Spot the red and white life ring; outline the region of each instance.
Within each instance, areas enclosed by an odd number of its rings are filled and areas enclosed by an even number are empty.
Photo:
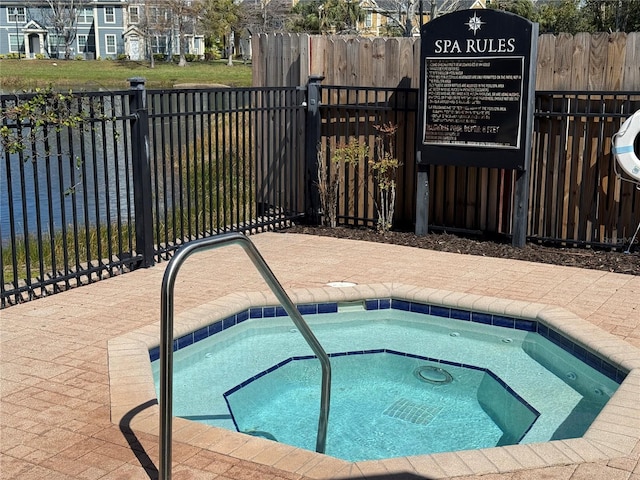
[[[638,110],[622,124],[621,128],[613,137],[613,151],[618,163],[625,173],[635,180],[634,181],[640,183],[640,160],[636,154],[634,149],[634,145],[637,137],[640,132],[640,110]]]

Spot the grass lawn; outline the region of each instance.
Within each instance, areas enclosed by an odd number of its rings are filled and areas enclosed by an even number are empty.
[[[184,67],[179,67],[175,64],[157,61],[153,69],[149,68],[149,64],[144,62],[100,60],[87,61],[79,60],[15,60],[1,59],[0,64],[0,89],[5,93],[33,89],[37,87],[46,87],[50,85],[57,89],[67,89],[93,91],[100,89],[120,90],[129,88],[128,77],[144,77],[147,81],[147,88],[167,88],[179,84],[213,85],[219,84],[242,87],[252,85],[251,66],[236,62],[231,67],[226,65],[226,60],[207,62],[193,62]]]

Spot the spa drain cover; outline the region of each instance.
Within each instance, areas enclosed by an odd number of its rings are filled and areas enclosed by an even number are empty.
[[[450,383],[453,379],[452,375],[447,371],[441,368],[432,366],[422,366],[414,369],[414,376],[420,380],[426,382],[434,384],[439,384],[441,385]]]
[[[437,406],[435,407],[419,403],[403,398],[397,400],[383,412],[384,415],[418,425],[427,425],[435,418],[442,409],[442,407]]]

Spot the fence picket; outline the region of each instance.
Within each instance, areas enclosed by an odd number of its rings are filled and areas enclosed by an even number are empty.
[[[556,51],[555,46],[555,36],[551,35],[544,35],[539,38],[538,44],[537,63],[536,90],[553,90],[554,74],[553,68],[555,63],[555,55]]]
[[[569,88],[571,90],[588,90],[589,64],[591,40],[591,35],[587,33],[578,33],[573,38],[572,68],[571,75],[571,82]]]
[[[625,60],[627,37],[626,33],[621,32],[609,38],[606,60],[606,68],[605,83],[603,87],[604,90],[617,91],[621,89],[622,81],[624,74]]]
[[[589,63],[589,79],[587,89],[592,91],[605,90],[604,86],[606,82],[606,63],[608,50],[607,46],[609,41],[609,36],[605,33],[596,33],[591,36],[591,41]]]
[[[555,44],[556,48],[555,51],[554,66],[552,71],[554,79],[553,90],[567,90],[571,88],[571,82],[573,70],[572,59],[573,61],[573,36],[565,33],[560,33],[556,39]]]
[[[373,40],[372,57],[371,67],[373,71],[371,78],[371,86],[382,87],[387,86],[387,81],[385,67],[385,53],[386,40],[382,38],[377,38]]]
[[[635,32],[627,34],[627,39],[625,61],[623,76],[621,83],[621,88],[624,90],[640,90],[640,32]]]

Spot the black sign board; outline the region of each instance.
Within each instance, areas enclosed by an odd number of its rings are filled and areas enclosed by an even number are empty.
[[[423,164],[442,164],[526,170],[529,164],[535,75],[535,61],[537,46],[537,25],[516,15],[492,9],[462,10],[437,18],[421,27],[421,126],[419,162]]]

